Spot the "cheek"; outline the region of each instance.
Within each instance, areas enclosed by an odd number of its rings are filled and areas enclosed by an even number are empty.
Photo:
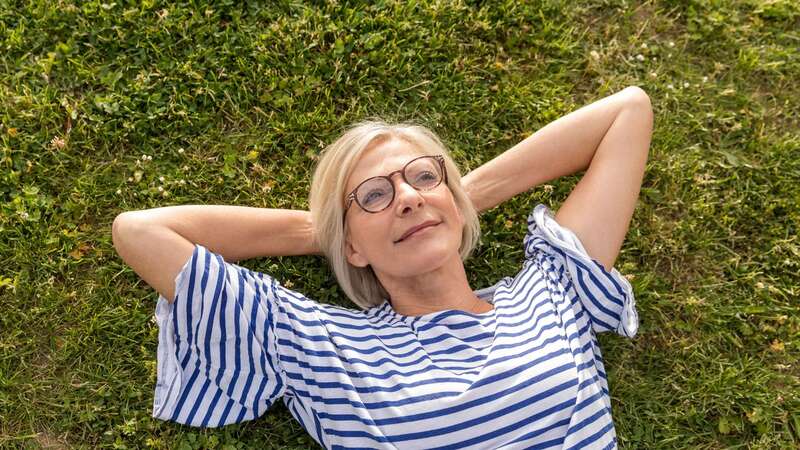
[[[457,218],[459,225],[463,227],[465,220],[461,210],[457,205],[454,197],[451,195],[449,199],[449,208],[450,206],[452,216]]]
[[[385,253],[384,247],[391,244],[391,237],[386,230],[391,229],[385,217],[369,217],[354,226],[351,236],[355,237],[355,242],[359,243],[354,247],[359,248],[367,254],[372,249],[378,248],[381,253]]]

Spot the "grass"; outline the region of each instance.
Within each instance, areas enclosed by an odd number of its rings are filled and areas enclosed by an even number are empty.
[[[654,137],[641,196],[616,267],[633,280],[641,323],[636,340],[601,334],[611,389],[615,424],[622,448],[797,448],[800,444],[800,240],[800,115],[800,5],[790,0],[589,1],[487,2],[282,2],[37,1],[0,0],[0,415],[0,446],[12,448],[308,448],[316,445],[280,402],[258,420],[219,429],[197,429],[151,419],[157,335],[152,318],[157,294],[120,260],[111,244],[111,221],[122,211],[190,203],[307,209],[310,170],[322,147],[351,122],[372,115],[425,122],[447,141],[464,173],[484,163],[555,118],[632,84],[648,91],[656,113]],[[472,287],[484,287],[520,268],[525,216],[538,201],[557,209],[579,178],[578,174],[537,187],[482,215],[483,243],[467,266]],[[349,306],[321,258],[309,257],[250,260],[244,265],[270,274],[319,301]]]

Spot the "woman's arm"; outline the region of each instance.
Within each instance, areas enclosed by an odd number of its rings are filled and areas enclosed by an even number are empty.
[[[620,111],[632,103],[643,91],[636,87],[629,87],[621,91],[576,110],[550,123],[508,150],[464,176],[462,182],[476,209],[481,212],[491,209],[518,194],[548,181],[587,169],[598,147]]]
[[[575,111],[549,124],[511,149],[467,175],[464,184],[479,211],[489,209],[511,197],[540,183],[587,168],[582,178],[558,210],[555,216],[557,222],[575,232],[589,255],[610,271],[619,253],[635,207],[645,170],[652,133],[653,113],[649,98],[643,90],[637,87],[630,87]]]
[[[221,205],[182,205],[121,213],[113,222],[112,237],[115,248],[125,262],[152,287],[171,302],[174,294],[174,279],[193,252],[195,243],[221,255],[226,261],[231,262],[262,256],[283,256],[313,254],[321,254],[314,238],[310,212],[304,211]]]

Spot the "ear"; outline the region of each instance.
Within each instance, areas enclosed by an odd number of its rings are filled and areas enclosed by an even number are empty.
[[[369,265],[368,261],[356,250],[352,244],[351,240],[348,233],[345,243],[345,252],[348,262],[352,265],[356,267],[365,267]]]

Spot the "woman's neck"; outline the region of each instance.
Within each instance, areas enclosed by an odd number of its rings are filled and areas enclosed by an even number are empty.
[[[479,298],[469,286],[463,264],[460,257],[456,254],[437,269],[408,277],[394,277],[376,272],[376,275],[390,296],[392,308],[399,314],[411,316],[417,316],[447,310],[460,310],[475,313],[487,312],[493,310],[493,305]]]

